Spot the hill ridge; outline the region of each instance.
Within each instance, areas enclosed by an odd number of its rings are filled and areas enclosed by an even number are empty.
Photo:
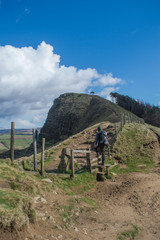
[[[64,140],[70,136],[81,131],[86,128],[103,121],[117,122],[121,121],[121,117],[123,113],[129,113],[128,111],[109,101],[97,95],[82,94],[76,93],[66,93],[59,96],[54,102],[48,113],[47,118],[41,130],[40,134],[40,138],[45,137],[46,141],[50,141],[53,143]],[[130,113],[134,117],[132,118],[141,119],[134,115]]]

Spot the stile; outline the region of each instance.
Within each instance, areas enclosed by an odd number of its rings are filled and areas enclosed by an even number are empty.
[[[90,153],[90,150],[74,150],[74,153]]]

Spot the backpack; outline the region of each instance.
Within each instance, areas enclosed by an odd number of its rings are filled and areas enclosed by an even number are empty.
[[[109,145],[107,144],[109,144],[108,141],[107,132],[103,131],[102,130],[99,134],[99,144]]]

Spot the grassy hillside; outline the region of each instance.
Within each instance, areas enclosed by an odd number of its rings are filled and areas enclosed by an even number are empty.
[[[12,166],[11,164],[0,161],[0,224],[3,228],[14,229],[22,229],[24,226],[28,226],[29,222],[35,222],[35,213],[33,208],[32,197],[36,194],[41,192],[41,187],[37,180],[27,174],[22,170],[16,166]]]
[[[40,134],[40,138],[45,137],[46,141],[51,141],[52,144],[59,142],[83,130],[96,124],[104,121],[108,121],[113,123],[116,122],[120,122],[122,117],[123,113],[129,114],[129,112],[115,104],[99,96],[95,95],[82,94],[70,93],[62,94],[59,98],[55,99],[53,106],[49,110],[47,118],[41,130]],[[140,120],[141,119],[131,113],[132,119],[136,119]]]
[[[31,131],[27,131],[23,130],[25,131],[17,132],[15,135],[15,149],[19,150],[22,149],[29,147],[32,142],[32,133]],[[2,134],[4,133],[0,134],[0,153],[6,151],[8,151],[10,148],[10,133],[6,134],[8,133]]]
[[[53,175],[49,177],[52,179],[51,183],[45,182],[42,177],[38,174],[34,176],[34,175],[26,173],[16,165],[12,165],[6,162],[0,161],[0,224],[2,228],[10,230],[21,230],[29,226],[29,223],[34,223],[36,220],[36,212],[34,206],[35,199],[42,199],[42,203],[46,201],[43,197],[46,193],[53,191],[53,189],[58,188],[62,191],[67,195],[73,195],[76,190],[76,194],[80,194],[85,192],[92,188],[96,184],[95,176],[88,173],[87,172],[78,176],[77,178],[72,181],[68,176],[58,177]],[[90,199],[80,197],[82,202],[89,201],[88,205],[94,205],[94,201]],[[66,218],[70,221],[70,209],[66,208],[63,215],[67,214]],[[68,223],[65,223],[64,225],[65,229]]]
[[[113,148],[113,153],[114,159],[118,161],[120,163],[126,165],[126,167],[119,170],[119,172],[123,173],[127,172],[138,171],[146,170],[154,166],[155,162],[155,156],[156,152],[159,148],[159,145],[157,136],[151,129],[153,128],[149,125],[145,124],[145,125],[134,123],[130,124],[126,124],[122,131],[119,134]],[[158,127],[156,130],[158,131]]]
[[[150,126],[152,125],[133,123],[127,123],[124,127],[122,131],[120,127],[120,122],[117,126],[119,133],[116,139],[114,125],[107,122],[102,122],[104,123],[97,124],[77,134],[76,134],[57,145],[52,147],[45,151],[45,166],[48,170],[50,165],[57,167],[60,161],[61,152],[63,148],[69,148],[73,149],[78,148],[86,148],[90,147],[92,151],[91,157],[93,158],[97,157],[94,151],[94,144],[97,126],[101,125],[104,130],[108,132],[109,141],[111,149],[111,157],[109,160],[106,154],[106,159],[107,163],[111,163],[115,162],[119,164],[114,170],[118,173],[122,173],[143,171],[147,171],[155,166],[155,161],[158,162],[158,153],[159,145],[158,141],[160,137],[160,129]],[[28,169],[33,170],[33,156],[26,158],[22,158],[24,161],[24,166]],[[42,155],[38,154],[38,165],[40,170],[40,161]]]
[[[47,232],[53,233],[53,229],[59,233],[69,234],[70,231],[73,231],[73,223],[78,224],[77,219],[82,219],[79,223],[79,228],[82,223],[89,225],[93,223],[97,225],[101,222],[101,218],[106,215],[99,212],[99,208],[104,207],[103,212],[107,210],[106,206],[102,206],[101,199],[104,195],[104,200],[109,202],[113,195],[119,194],[112,202],[118,201],[117,205],[119,208],[119,200],[123,191],[126,192],[126,188],[130,190],[134,182],[134,179],[127,181],[130,172],[144,172],[146,178],[153,167],[159,166],[158,158],[159,154],[159,144],[158,140],[160,135],[160,129],[151,126],[146,124],[127,123],[122,131],[118,123],[119,132],[116,140],[114,125],[108,122],[104,122],[99,125],[108,132],[109,140],[112,146],[110,160],[107,156],[105,161],[116,162],[117,166],[111,169],[111,179],[107,181],[106,186],[96,182],[96,173],[91,174],[85,170],[83,173],[77,173],[75,178],[71,179],[68,174],[59,175],[49,174],[44,176],[52,180],[52,183],[44,182],[38,173],[34,176],[33,174],[25,172],[16,165],[12,165],[1,160],[0,163],[0,224],[3,228],[20,230],[37,221],[39,225],[33,225],[32,230],[37,226],[43,228],[43,239],[45,239],[46,230],[46,226],[48,226]],[[52,170],[54,164],[58,165],[62,148],[66,147],[73,148],[79,148],[90,147],[92,151],[91,157],[95,157],[95,153],[93,148],[96,131],[98,124],[97,124],[67,139],[56,146],[53,146],[45,151],[45,169]],[[33,156],[29,156],[21,159],[28,170],[33,170]],[[116,233],[119,238],[124,235],[124,229]],[[130,229],[126,229],[127,233],[136,229]],[[47,201],[45,205],[40,199]],[[38,154],[38,161],[40,161],[40,154]],[[33,202],[37,199],[37,205]],[[54,216],[54,221],[50,221]],[[125,185],[130,184],[128,188]],[[116,178],[115,182],[112,178]],[[99,215],[99,220],[96,219]]]

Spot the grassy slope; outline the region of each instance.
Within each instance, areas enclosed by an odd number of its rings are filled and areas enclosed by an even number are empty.
[[[83,193],[95,186],[96,182],[96,176],[88,173],[81,174],[72,180],[66,176],[62,177],[52,175],[51,178],[53,182],[51,188],[46,184],[41,182],[41,177],[30,176],[17,167],[0,161],[0,184],[9,184],[10,188],[0,188],[0,222],[2,226],[19,229],[24,226],[28,225],[29,221],[34,221],[35,215],[32,205],[32,200],[35,195],[40,194],[47,189],[60,188],[63,190],[66,195],[71,195],[70,201],[63,206],[59,206],[60,208],[64,208],[64,212],[69,222],[71,217],[70,214],[75,209],[77,195],[79,195],[80,202],[85,202],[93,208],[95,209],[97,205],[95,200],[83,197]],[[153,158],[156,144],[158,144],[156,134],[151,130],[151,126],[133,123],[131,124],[126,124],[122,131],[119,132],[117,139],[114,145],[112,155],[113,159],[117,160],[121,163],[112,170],[117,173],[124,173],[136,171],[146,171],[154,166]],[[53,159],[57,151],[62,147],[67,147],[67,145],[70,141],[74,141],[74,135],[60,144],[45,151],[46,163],[52,159]],[[28,162],[33,162],[32,157],[26,158]],[[160,130],[156,128],[156,133]],[[40,153],[38,157],[40,160]]]
[[[37,194],[41,194],[46,187],[47,187],[46,183],[42,183],[42,182],[37,180],[36,177],[28,175],[22,170],[16,166],[11,165],[11,164],[0,161],[0,225],[5,228],[13,229],[20,229],[29,224],[29,222],[34,222],[35,218],[35,213],[32,204],[32,198]]]
[[[49,176],[54,183],[50,184],[41,181],[42,177],[37,174],[36,176],[27,174],[21,169],[15,165],[14,166],[8,163],[4,163],[3,161],[0,161],[0,226],[6,229],[13,229],[20,230],[27,227],[30,222],[34,223],[36,218],[36,214],[35,210],[33,206],[33,200],[34,196],[41,195],[54,189],[61,189],[64,193],[60,198],[65,194],[69,197],[67,201],[62,205],[58,204],[57,206],[59,209],[63,209],[63,216],[60,212],[60,216],[63,220],[64,216],[67,220],[63,227],[67,228],[71,222],[71,213],[76,209],[77,201],[76,199],[78,194],[79,203],[86,203],[90,209],[96,209],[96,201],[89,198],[83,196],[82,194],[92,188],[96,183],[96,176],[90,174],[86,172],[78,176],[74,179],[70,179],[68,176],[60,177],[53,175]]]
[[[107,100],[101,97],[96,95],[80,94],[71,93],[69,94],[64,94],[57,98],[49,111],[48,116],[44,125],[41,130],[40,134],[40,138],[45,136],[46,142],[50,142],[51,144],[56,143],[63,140],[68,138],[68,137],[81,131],[86,128],[103,121],[109,121],[113,123],[116,122],[120,122],[123,114],[132,116],[132,119],[136,119],[141,122],[142,120],[130,112]]]
[[[119,134],[113,149],[114,154],[114,159],[119,161],[118,162],[126,165],[126,167],[124,168],[118,169],[119,167],[118,165],[115,169],[117,173],[124,173],[136,171],[143,171],[148,169],[154,166],[154,159],[155,149],[158,145],[158,141],[157,137],[154,132],[150,129],[150,126],[145,124],[145,125],[133,123],[134,124],[126,124],[124,128]]]
[[[126,124],[122,131],[119,132],[116,142],[113,148],[113,155],[112,153],[113,159],[109,162],[114,162],[114,160],[118,160],[120,162],[129,166],[129,168],[121,169],[120,173],[121,172],[134,171],[140,171],[145,168],[153,167],[153,158],[155,145],[157,142],[157,133],[160,137],[160,129],[153,127],[150,125],[145,124],[129,123],[131,124]],[[73,142],[75,136],[78,137],[80,133],[79,133],[65,140],[59,144],[50,148],[45,151],[45,166],[54,159],[58,151],[64,147],[66,147],[71,141]],[[24,160],[26,169],[33,170],[33,156],[29,156],[31,157],[21,159]],[[100,123],[86,129],[85,131],[89,132],[89,129],[95,128],[102,123]],[[41,154],[38,154],[38,165],[40,170],[40,164]],[[136,167],[139,165],[143,165],[144,166]]]
[[[22,134],[16,134],[15,137],[15,149],[23,149],[29,147],[32,142],[32,135],[27,133],[28,132],[24,132],[24,134],[20,133]],[[0,152],[5,151],[7,151],[10,147],[10,134],[0,134]]]

